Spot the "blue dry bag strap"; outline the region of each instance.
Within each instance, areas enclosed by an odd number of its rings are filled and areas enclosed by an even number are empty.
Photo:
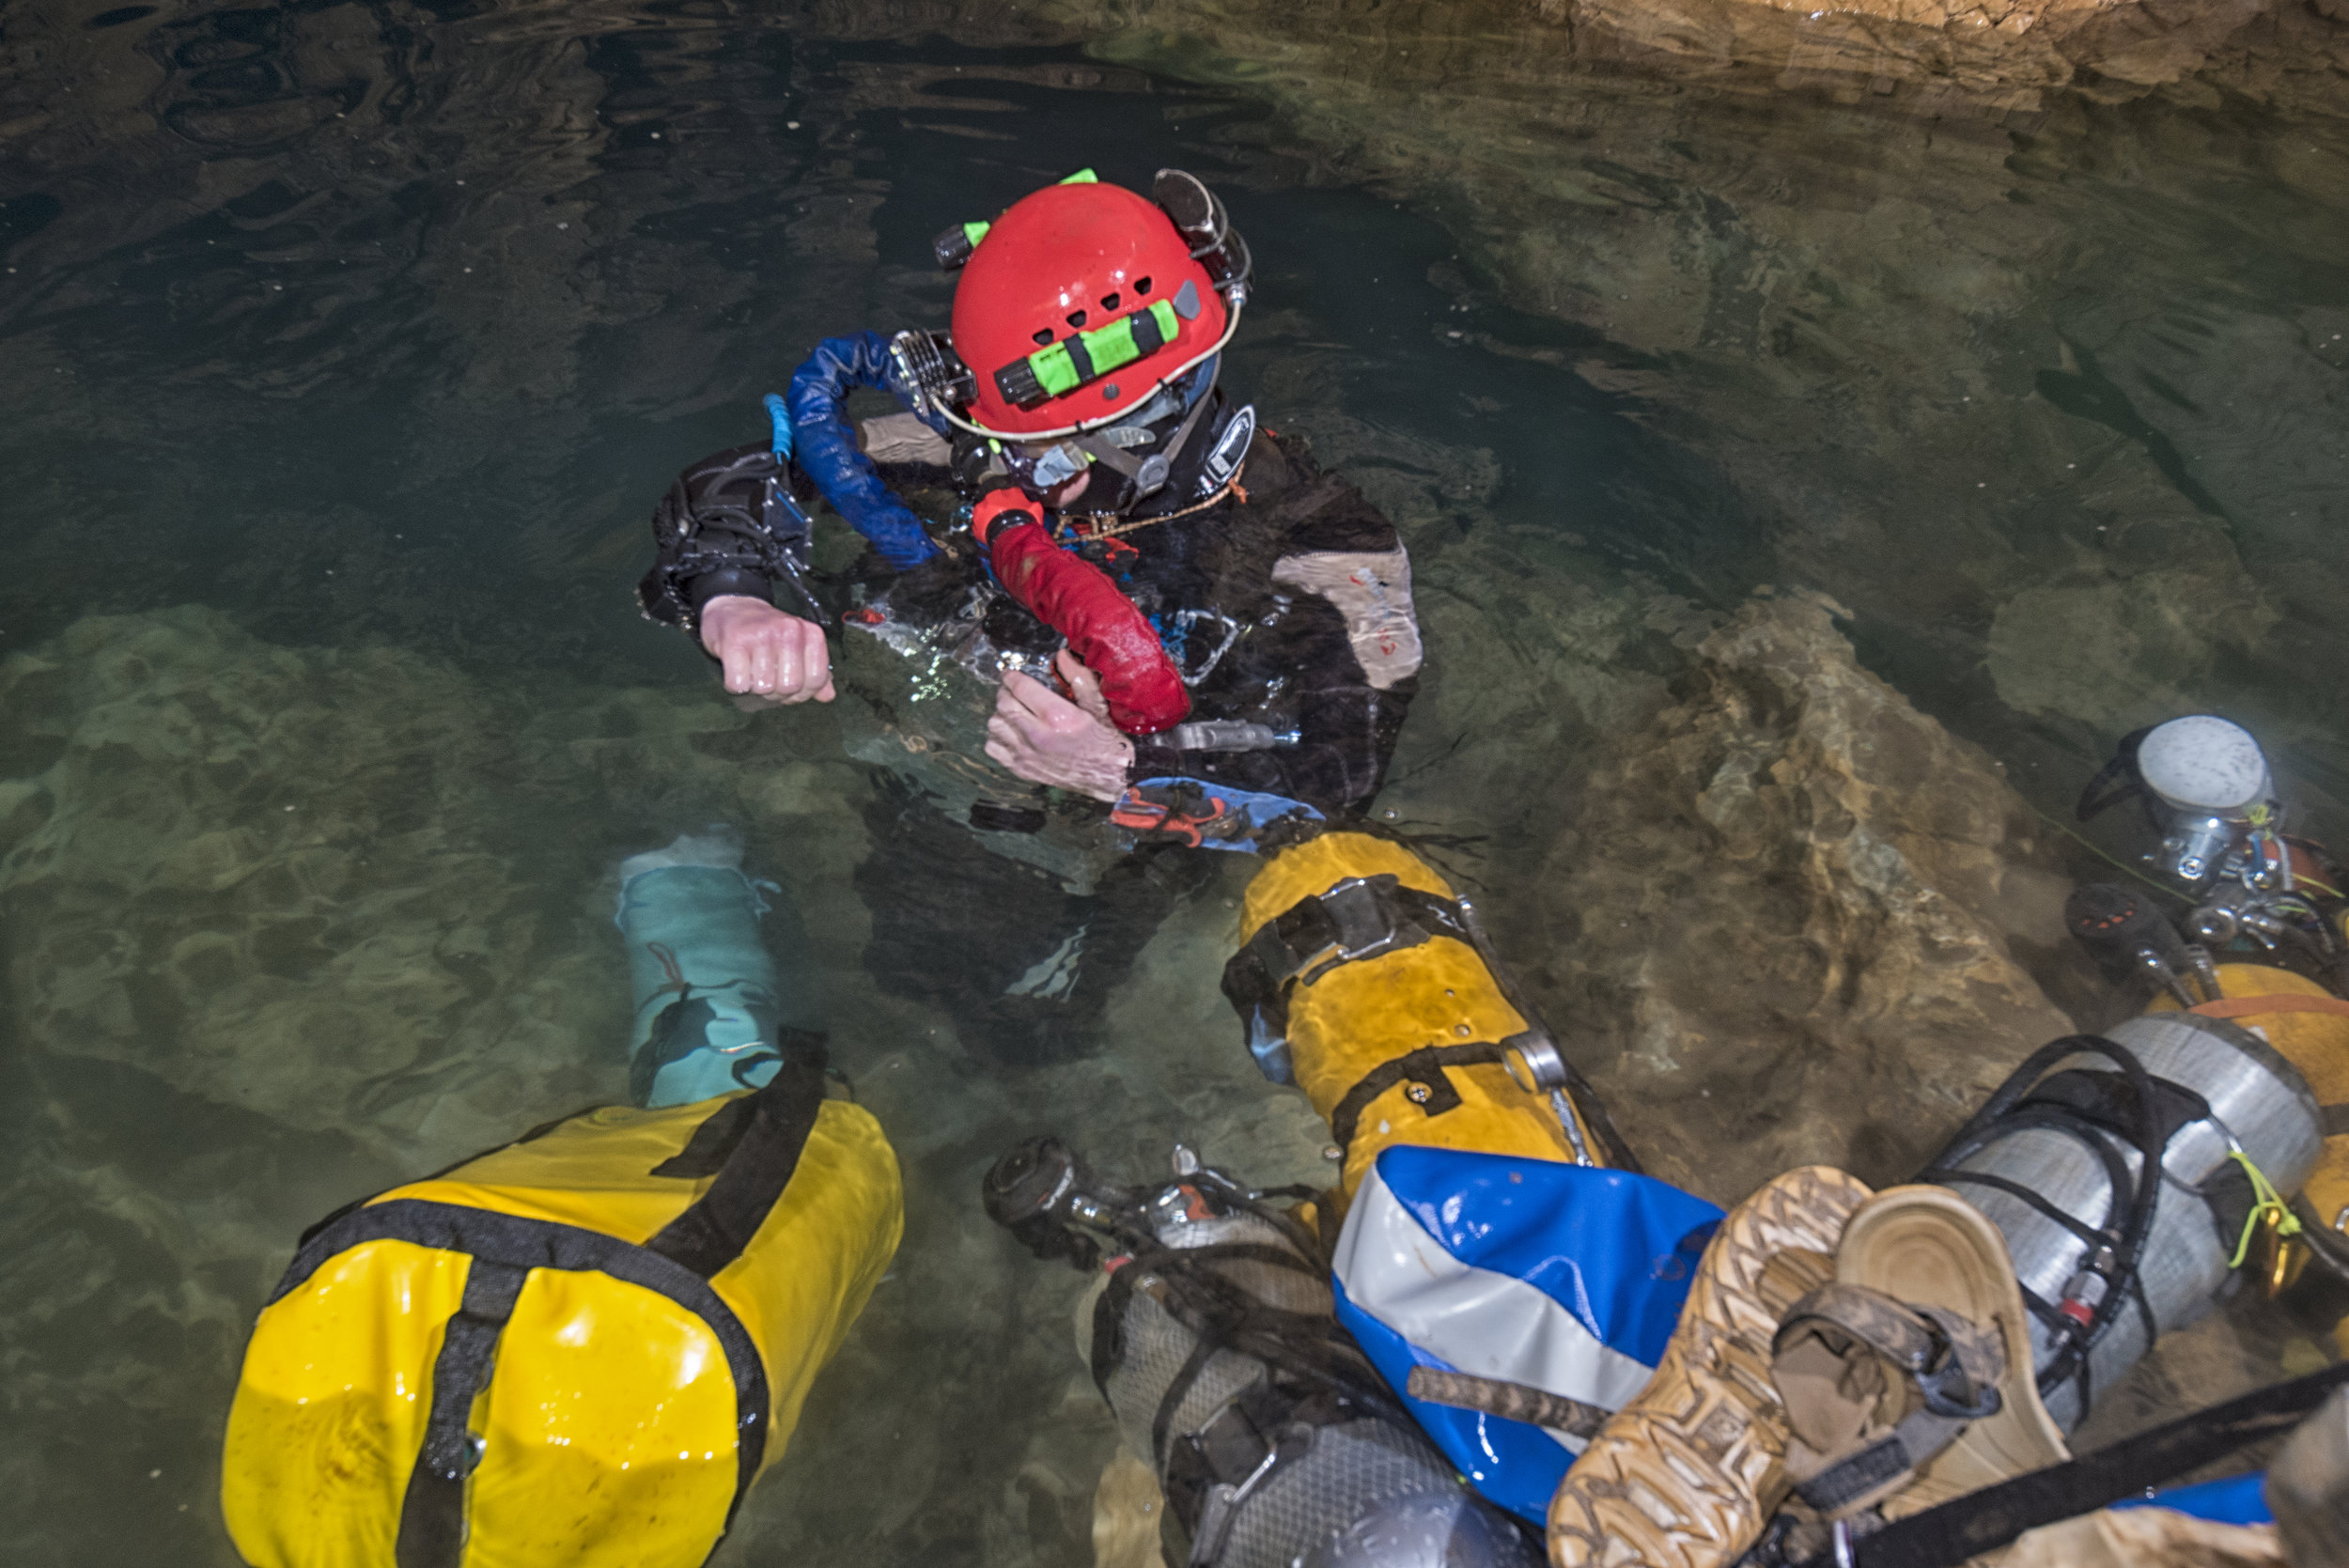
[[[841,404],[855,387],[877,387],[899,394],[889,373],[887,340],[877,333],[825,339],[792,377],[786,403],[800,466],[832,505],[894,567],[903,571],[940,552],[916,518],[890,489],[861,448]]]

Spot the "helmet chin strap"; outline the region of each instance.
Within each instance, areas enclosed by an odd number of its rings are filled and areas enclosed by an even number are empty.
[[[1036,431],[1005,431],[994,429],[970,420],[952,408],[941,403],[933,405],[935,411],[957,428],[975,435],[996,440],[1030,443],[1086,435],[1131,420],[1131,410],[1112,411],[1094,420],[1080,421],[1065,427]],[[1246,305],[1245,286],[1236,286],[1226,297],[1227,319],[1226,329],[1212,345],[1187,360],[1158,380],[1150,396],[1168,390],[1180,378],[1203,363],[1220,354],[1236,334]],[[1143,398],[1134,406],[1139,407],[1149,399]]]
[[[1171,475],[1173,466],[1211,402],[1204,387],[1178,427],[1159,450],[1139,458],[1099,436],[1089,434],[1074,438],[1074,443],[1097,460],[1125,476],[1134,489],[1128,504],[1143,500],[1163,489]]]

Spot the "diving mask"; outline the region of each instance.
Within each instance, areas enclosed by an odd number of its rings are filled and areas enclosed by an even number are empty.
[[[1024,489],[1039,496],[1064,486],[1084,472],[1092,458],[1073,442],[1065,441],[1051,443],[1003,443],[997,456],[1005,470]]]

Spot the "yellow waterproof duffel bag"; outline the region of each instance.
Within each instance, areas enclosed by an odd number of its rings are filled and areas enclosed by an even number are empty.
[[[1294,1082],[1329,1121],[1341,1158],[1340,1196],[1349,1198],[1381,1149],[1400,1143],[1637,1168],[1549,1034],[1517,1003],[1488,958],[1473,911],[1434,870],[1399,844],[1361,833],[1332,831],[1279,853],[1251,883],[1243,907],[1240,949],[1224,970],[1223,988],[1248,1028],[1250,1049],[1276,1080]]]
[[[223,1507],[237,1549],[257,1568],[692,1568],[719,1543],[754,1478],[782,1453],[814,1376],[835,1350],[886,1267],[903,1232],[897,1162],[874,1117],[851,1104],[824,1099],[821,1063],[797,1059],[759,1091],[661,1110],[599,1109],[567,1119],[440,1174],[365,1200],[313,1227],[256,1325],[230,1414],[224,1453]]]

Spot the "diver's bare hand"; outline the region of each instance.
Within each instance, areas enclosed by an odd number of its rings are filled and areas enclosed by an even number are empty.
[[[704,647],[722,662],[723,686],[730,692],[754,694],[776,703],[830,702],[836,696],[829,666],[829,653],[822,628],[754,597],[728,595],[711,598],[701,612],[700,635]]]
[[[1133,743],[1112,725],[1097,677],[1064,648],[1054,665],[1076,697],[1071,703],[1042,683],[1017,672],[1006,672],[988,728],[988,755],[1024,781],[1070,789],[1108,802],[1122,796],[1134,754]]]

